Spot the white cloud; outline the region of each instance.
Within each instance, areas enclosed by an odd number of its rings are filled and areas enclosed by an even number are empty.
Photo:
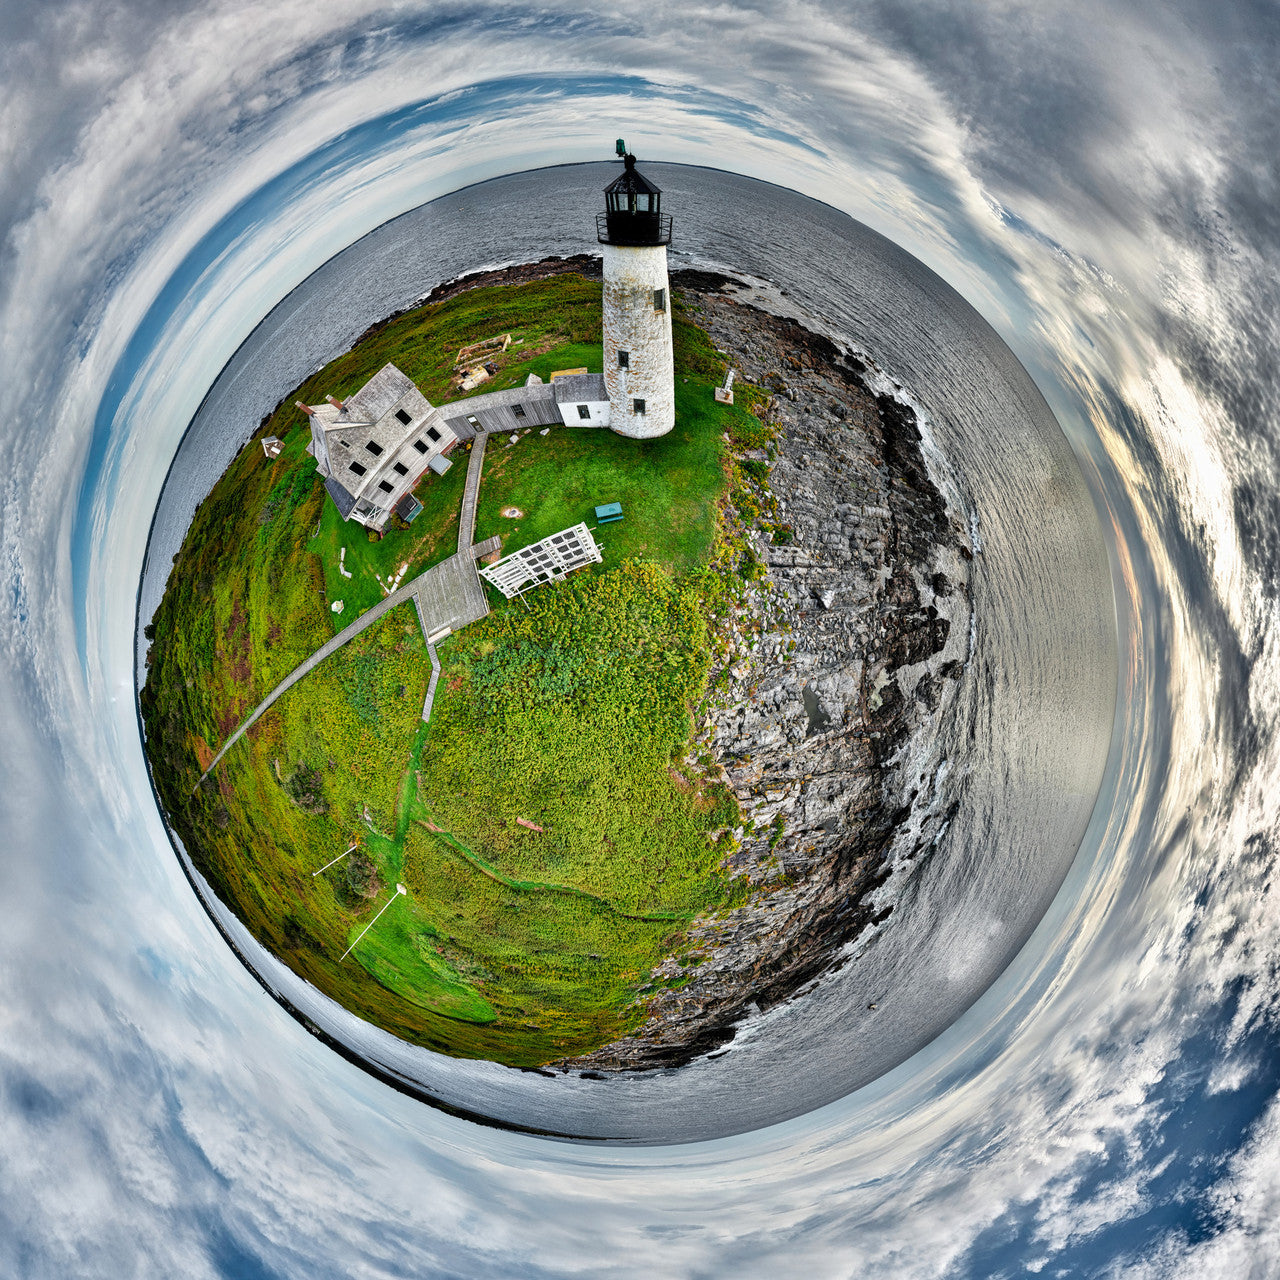
[[[1242,445],[1226,402],[1193,377],[1160,318],[1176,316],[1237,382],[1252,376],[1238,319],[1275,249],[1255,227],[1194,221],[1231,192],[1236,105],[1185,32],[1097,7],[1084,15],[1098,33],[1070,54],[1109,88],[1102,130],[1043,174],[1002,175],[992,158],[1019,125],[959,80],[863,12],[793,2],[773,7],[655,4],[623,21],[570,6],[463,13],[412,5],[286,3],[136,16],[123,7],[69,6],[22,47],[56,75],[10,79],[0,107],[0,170],[13,175],[0,288],[0,336],[12,413],[1,436],[3,548],[31,614],[27,632],[5,623],[5,825],[3,975],[0,1268],[11,1274],[214,1276],[219,1232],[286,1274],[515,1273],[716,1275],[946,1276],[988,1225],[1025,1212],[1037,1267],[1052,1275],[1055,1254],[1141,1212],[1163,1167],[1149,1149],[1184,1042],[1237,984],[1244,993],[1229,1042],[1276,1010],[1280,922],[1265,850],[1249,853],[1249,836],[1274,827],[1275,743],[1265,734],[1237,792],[1226,788],[1239,757],[1226,700],[1246,700],[1263,727],[1275,723],[1276,636],[1229,507]],[[1078,441],[1095,429],[1155,567],[1129,571],[1138,600],[1162,607],[1135,635],[1124,779],[1099,856],[1071,882],[1078,899],[1037,944],[1040,967],[1014,973],[945,1045],[882,1088],[775,1131],[689,1151],[630,1153],[560,1147],[469,1128],[391,1094],[333,1058],[261,995],[194,908],[147,805],[128,698],[132,580],[146,529],[123,499],[156,492],[166,458],[114,436],[115,487],[88,495],[99,547],[88,601],[73,600],[66,576],[71,509],[97,402],[128,338],[187,252],[231,207],[347,129],[427,94],[457,94],[476,80],[565,67],[646,77],[660,88],[644,101],[609,92],[566,104],[549,89],[497,117],[480,102],[290,203],[277,220],[227,249],[169,331],[196,346],[211,375],[256,317],[310,268],[384,217],[463,182],[556,159],[594,158],[628,110],[664,157],[732,167],[796,187],[873,223],[951,278],[1050,377]],[[1171,1239],[1131,1274],[1251,1276],[1278,1254],[1274,1104],[1214,1195],[1225,1230],[1202,1246]],[[205,388],[181,384],[162,351],[126,408],[172,442]],[[1210,598],[1187,598],[1168,537],[1205,525]],[[1235,686],[1205,612],[1215,600],[1256,659],[1247,689]],[[1231,1058],[1212,1074],[1210,1090],[1239,1088],[1250,1066]],[[66,642],[85,607],[89,628],[87,672]],[[1112,385],[1139,416],[1136,426],[1109,420]],[[1024,37],[1052,67],[1058,54],[1033,24]],[[755,106],[751,128],[731,115],[734,97]],[[421,38],[412,23],[449,22],[440,39]]]

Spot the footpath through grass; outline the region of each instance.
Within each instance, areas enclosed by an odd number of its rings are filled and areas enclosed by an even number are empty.
[[[494,332],[515,331],[522,348],[505,358],[497,385],[580,363],[599,369],[599,284],[563,277],[517,288],[477,290],[395,320],[290,394],[263,428],[286,443],[273,461],[251,441],[198,510],[156,615],[149,678],[141,696],[153,773],[169,818],[201,872],[267,948],[355,1014],[438,1051],[528,1066],[597,1047],[641,1024],[648,973],[681,943],[692,919],[736,904],[745,890],[719,868],[738,814],[733,796],[686,757],[692,707],[703,694],[714,638],[707,625],[726,588],[707,562],[732,563],[719,540],[717,506],[733,475],[721,435],[754,444],[765,439],[746,387],[734,407],[715,406],[711,390],[725,370],[705,336],[676,313],[677,429],[659,441],[630,442],[608,432],[562,429],[489,444],[476,536],[503,533],[507,551],[590,516],[596,502],[622,501],[626,518],[599,531],[606,562],[496,611],[439,647],[443,670],[430,726],[419,719],[430,667],[411,604],[394,611],[290,690],[226,756],[208,783],[192,796],[195,779],[242,716],[324,639],[379,599],[403,562],[408,576],[453,553],[466,457],[419,489],[424,513],[377,544],[337,517],[305,453],[306,423],[292,402],[350,393],[390,358],[439,403],[456,347]],[[340,958],[400,883],[407,887],[344,961]],[[354,843],[358,848],[321,875],[311,874]],[[498,514],[505,505],[526,511],[514,522]]]

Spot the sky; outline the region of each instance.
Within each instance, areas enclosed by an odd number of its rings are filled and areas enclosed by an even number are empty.
[[[8,396],[0,432],[0,765],[0,901],[0,1274],[22,1277],[629,1276],[1270,1276],[1280,1271],[1276,826],[1280,499],[1276,488],[1278,14],[1267,4],[648,4],[624,15],[584,4],[48,3],[0,2],[0,347]],[[263,315],[316,267],[389,217],[474,181],[542,165],[601,158],[620,118],[641,121],[646,155],[734,170],[817,198],[884,233],[956,287],[1008,342],[1049,400],[1093,490],[1110,543],[1120,619],[1121,696],[1109,775],[1081,854],[1029,948],[939,1043],[873,1085],[796,1120],[714,1142],[641,1149],[556,1143],[485,1128],[425,1108],[336,1057],[268,999],[223,943],[183,879],[146,785],[133,702],[133,606],[151,512],[182,432],[219,370]]]

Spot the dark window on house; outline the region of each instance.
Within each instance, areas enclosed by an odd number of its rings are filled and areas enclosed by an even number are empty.
[[[589,405],[583,404],[577,405],[577,411],[580,419],[589,420],[591,417],[591,411]]]
[[[387,493],[393,492],[394,486],[389,481],[383,480],[378,485],[379,489]]]
[[[633,398],[633,411],[635,414],[642,415],[646,413],[646,404],[645,399],[639,398]]]
[[[402,462],[396,462],[393,466],[393,470],[398,474],[402,476],[406,475],[408,473],[408,469]]]
[[[366,450],[375,456],[378,456],[382,454],[383,450],[382,446],[373,441],[368,441],[365,446]]]
[[[430,440],[434,442],[438,442],[440,438],[440,434],[438,430],[434,428],[429,428],[427,434]]]
[[[629,351],[623,350],[619,350],[617,353],[618,366],[621,368],[629,368]]]
[[[512,406],[514,416],[522,419],[526,417],[525,408],[520,404],[516,404]]]
[[[357,475],[361,476],[366,474],[367,468],[359,462],[351,462],[350,467],[351,471]]]
[[[428,452],[428,446],[420,439],[413,441],[414,448],[421,454]]]
[[[655,310],[661,312],[666,310],[666,289],[655,289],[653,292],[653,305]]]
[[[412,419],[411,415],[403,409],[401,409],[396,411],[395,416],[398,421],[405,425],[409,425],[411,423]]]

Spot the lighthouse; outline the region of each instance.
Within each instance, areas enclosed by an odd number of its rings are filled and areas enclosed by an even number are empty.
[[[623,139],[617,140],[616,149],[624,164],[623,173],[605,188],[606,210],[597,216],[597,239],[603,246],[603,347],[604,379],[610,405],[609,425],[613,431],[630,438],[654,438],[670,432],[674,425],[674,374],[667,250],[671,237],[672,216],[660,212],[661,190],[638,171],[635,156],[627,152]]]

